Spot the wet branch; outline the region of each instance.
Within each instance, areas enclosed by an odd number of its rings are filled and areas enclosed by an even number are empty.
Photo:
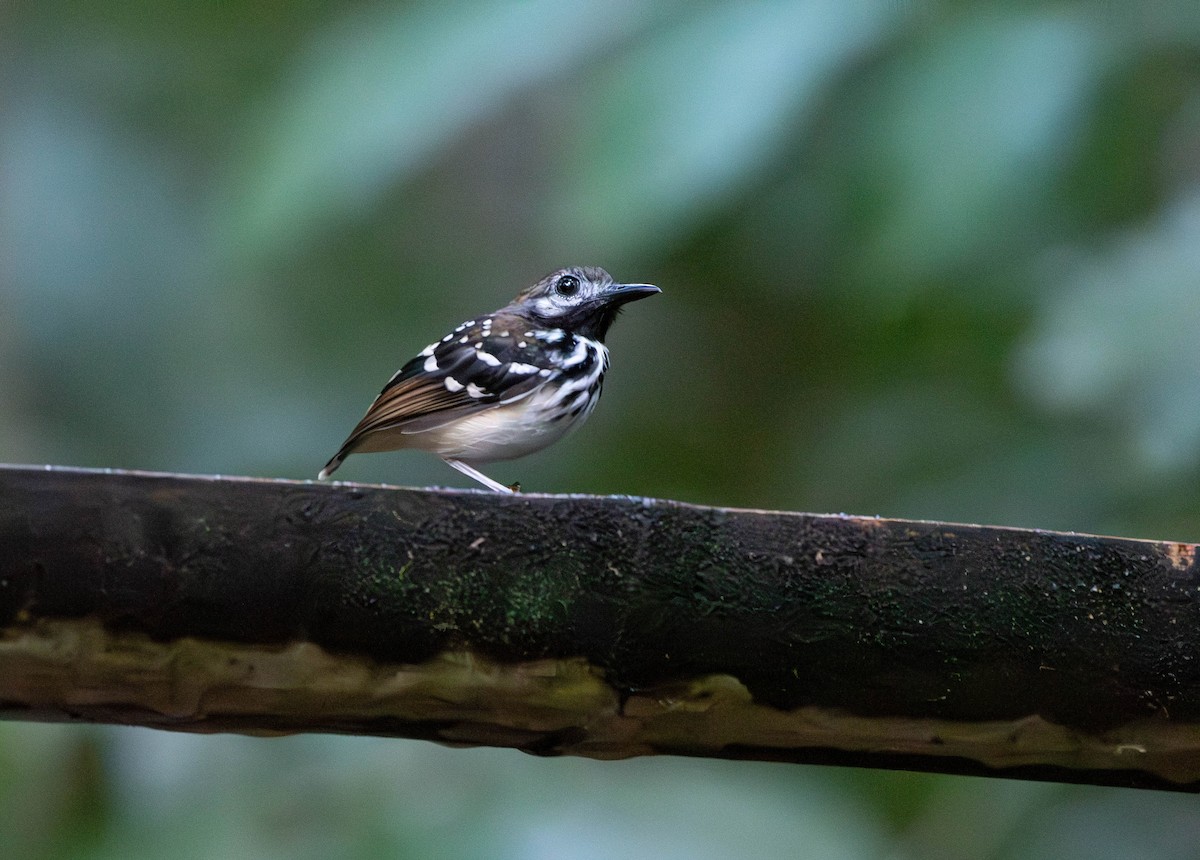
[[[270,734],[308,731],[377,734],[610,758],[659,753],[849,765],[1191,790],[1200,790],[1200,578],[1194,545],[934,523],[720,509],[630,498],[521,495],[0,466],[0,716],[11,719],[105,722],[192,731]]]

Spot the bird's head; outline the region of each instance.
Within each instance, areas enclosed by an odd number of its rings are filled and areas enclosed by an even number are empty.
[[[626,303],[661,292],[658,287],[645,284],[617,284],[604,269],[593,267],[568,267],[553,272],[519,294],[510,307],[544,326],[564,329],[601,342],[621,307]]]

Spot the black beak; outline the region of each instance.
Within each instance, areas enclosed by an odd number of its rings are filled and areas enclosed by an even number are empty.
[[[660,293],[661,289],[656,286],[645,284],[613,284],[604,294],[604,299],[607,304],[620,305]]]

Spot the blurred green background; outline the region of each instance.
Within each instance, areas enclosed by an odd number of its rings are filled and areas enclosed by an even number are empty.
[[[640,494],[718,504],[982,522],[1200,541],[1200,3],[730,2],[349,3],[306,0],[193,3],[7,1],[0,16],[0,461],[312,478],[393,371],[434,336],[563,264],[604,265],[620,279],[659,283],[664,296],[632,307],[608,338],[614,357],[603,404],[585,428],[548,452],[488,472],[536,491]],[[600,763],[373,739],[308,737],[274,740],[0,723],[0,857],[286,858],[457,857],[1195,858],[1200,806],[1178,795],[861,771],[668,759]],[[403,453],[350,458],[339,479],[469,486],[432,457]]]

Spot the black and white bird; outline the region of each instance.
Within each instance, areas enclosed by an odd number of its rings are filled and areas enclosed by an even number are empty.
[[[572,267],[555,271],[519,294],[510,304],[492,313],[467,320],[405,364],[391,379],[335,455],[318,475],[321,480],[330,476],[351,453],[414,449],[432,452],[454,468],[499,493],[513,490],[479,472],[476,465],[521,457],[552,444],[588,417],[599,399],[610,356],[603,340],[620,309],[626,303],[661,292],[655,285],[618,283],[602,268]]]

